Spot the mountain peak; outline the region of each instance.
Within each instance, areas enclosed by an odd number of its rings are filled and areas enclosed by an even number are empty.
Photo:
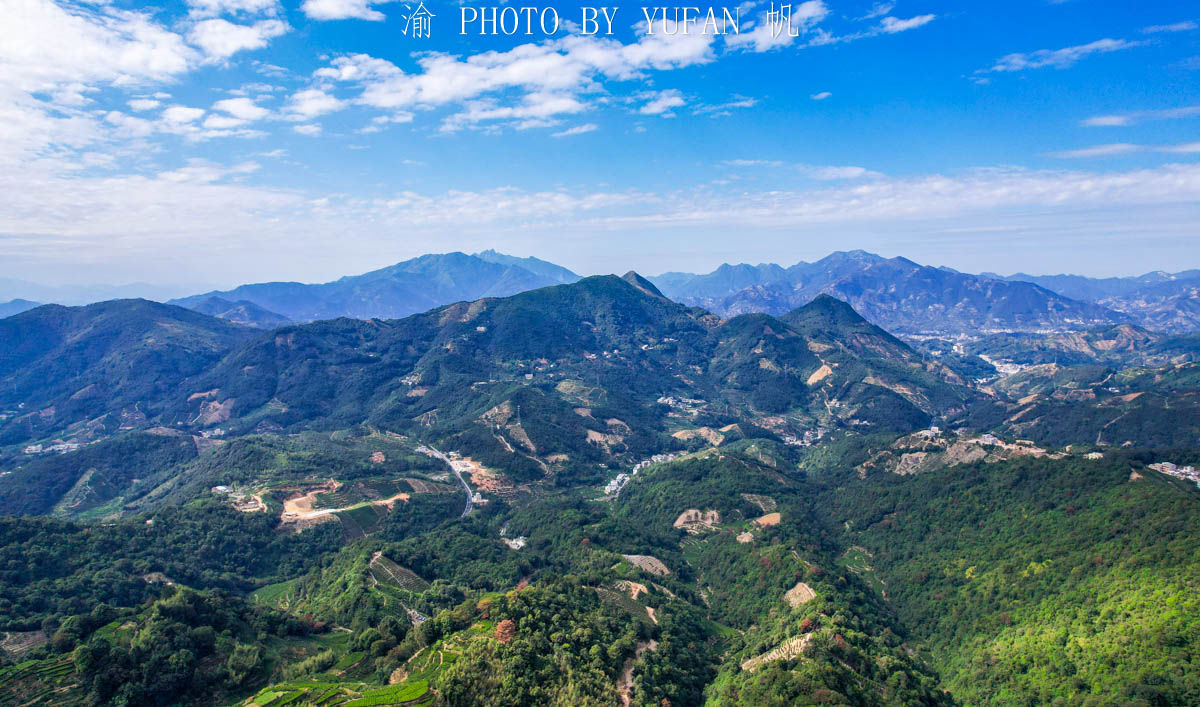
[[[636,272],[631,270],[621,277],[622,280],[632,285],[643,293],[661,298],[666,299],[664,295],[648,280],[644,278]]]
[[[835,251],[815,262],[828,264],[849,262],[868,263],[880,262],[886,259],[876,254],[860,249],[846,251]]]
[[[11,316],[33,309],[39,306],[38,302],[18,298],[7,302],[0,303],[0,318]]]
[[[839,323],[854,324],[866,321],[851,305],[844,301],[828,294],[819,294],[807,304],[793,311],[800,316],[811,316],[818,315]]]

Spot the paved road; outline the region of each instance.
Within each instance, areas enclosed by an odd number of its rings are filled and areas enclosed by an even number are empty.
[[[467,497],[467,502],[461,517],[466,517],[473,508],[472,493],[469,486],[462,476],[462,475],[456,464],[448,458],[449,457],[432,446],[426,445],[435,457],[440,459],[449,465],[463,487]]]

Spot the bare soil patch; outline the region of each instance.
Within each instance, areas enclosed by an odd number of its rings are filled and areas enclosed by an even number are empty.
[[[623,707],[630,707],[632,703],[632,695],[634,666],[637,660],[648,650],[652,652],[656,651],[658,647],[658,642],[654,640],[641,642],[636,646],[634,656],[627,660],[617,683],[617,688]]]
[[[806,383],[809,387],[815,385],[834,373],[828,365],[821,365],[806,381]]]
[[[45,644],[48,640],[47,634],[40,630],[24,632],[4,632],[0,638],[0,650],[11,657],[19,657]]]
[[[714,529],[721,522],[719,512],[715,510],[688,509],[679,515],[672,525],[677,529],[683,529],[690,533],[697,533]]]
[[[784,599],[792,608],[796,608],[816,598],[815,592],[806,584],[802,582],[798,582],[795,586],[784,594]]]
[[[781,521],[781,513],[777,512],[773,512],[764,515],[756,519],[754,522],[761,527],[768,527],[778,525]]]
[[[697,438],[702,438],[714,446],[719,446],[724,440],[725,436],[718,431],[708,427],[700,427],[702,428],[692,429],[680,430],[672,434],[672,437],[685,441]]]

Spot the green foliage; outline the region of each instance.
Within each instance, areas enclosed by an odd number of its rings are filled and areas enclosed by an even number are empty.
[[[1105,461],[1025,459],[931,473],[908,479],[883,476],[845,485],[829,495],[826,506],[835,522],[849,522],[856,539],[874,553],[873,561],[903,622],[929,643],[935,663],[955,696],[974,704],[1071,702],[1185,704],[1200,700],[1200,684],[1192,667],[1200,636],[1200,607],[1194,591],[1200,576],[1195,550],[1200,532],[1195,522],[1200,496],[1145,469],[1132,456]],[[1131,470],[1138,470],[1145,478],[1131,481]]]
[[[0,622],[10,628],[35,628],[43,623],[90,611],[94,605],[133,606],[158,594],[158,588],[145,577],[157,572],[178,583],[195,588],[218,588],[245,591],[261,584],[301,574],[342,543],[341,533],[328,523],[301,534],[276,534],[277,519],[258,513],[246,515],[212,502],[195,507],[166,509],[148,518],[117,521],[98,526],[56,520],[0,518]]]
[[[265,655],[260,636],[306,635],[310,627],[298,619],[264,607],[252,607],[233,596],[218,592],[197,592],[181,588],[128,619],[111,625],[114,630],[94,632],[90,637],[82,636],[70,654],[79,681],[85,686],[91,700],[104,704],[168,704],[188,698],[213,698],[255,679],[262,673]]]
[[[196,456],[196,447],[189,435],[159,435],[136,432],[117,436],[68,454],[41,457],[28,462],[15,471],[0,478],[0,515],[45,515],[57,506],[62,514],[78,514],[101,505],[124,493],[134,480],[144,475],[146,469],[167,469],[191,460]]]
[[[514,592],[496,598],[488,612],[491,619],[514,621],[517,630],[511,641],[505,644],[483,633],[467,643],[461,656],[434,683],[448,705],[600,704],[601,696],[608,694],[626,658],[632,654],[638,639],[637,624],[631,624],[622,612],[600,601],[595,590],[559,582]]]
[[[394,705],[417,700],[428,692],[429,687],[427,681],[413,681],[402,684],[368,690],[363,693],[362,697],[346,702],[346,707],[367,707],[377,705]]]
[[[720,511],[723,525],[691,536],[674,529],[707,608],[707,623],[693,608],[672,603],[662,607],[661,648],[645,658],[637,687],[641,704],[680,698],[684,704],[696,704],[701,690],[713,704],[788,704],[822,700],[855,704],[940,704],[948,701],[938,688],[935,675],[923,661],[908,654],[904,632],[886,604],[858,577],[842,571],[833,558],[839,538],[815,518],[818,488],[778,471],[787,467],[779,455],[767,454],[760,441],[748,441],[727,449],[713,450],[645,470],[622,494],[616,512],[636,519],[637,524],[668,531],[678,514],[688,508]],[[805,648],[790,658],[766,660],[759,669],[742,669],[742,663],[802,639]],[[752,500],[769,498],[782,519],[778,525],[760,527],[747,521],[764,513]],[[802,580],[818,597],[793,609],[785,600],[785,594]],[[743,633],[723,632],[712,620],[741,629]],[[729,647],[725,661],[716,660],[721,640]],[[751,535],[747,543],[734,537],[744,533]]]

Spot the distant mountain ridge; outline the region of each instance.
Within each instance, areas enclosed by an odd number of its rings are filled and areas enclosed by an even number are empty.
[[[1187,270],[1174,273],[1156,271],[1137,276],[1127,277],[1092,278],[1084,276],[1067,274],[1047,275],[1032,275],[1021,273],[1005,276],[989,272],[981,273],[981,276],[1001,280],[1030,282],[1071,298],[1087,301],[1100,301],[1110,298],[1127,296],[1144,289],[1190,281],[1200,282],[1200,270]]]
[[[196,309],[214,297],[233,303],[249,303],[292,321],[303,322],[348,317],[357,319],[400,318],[456,302],[511,295],[536,288],[576,281],[579,277],[565,268],[534,258],[518,258],[488,251],[473,255],[458,252],[425,255],[377,270],[324,283],[273,282],[243,285],[228,291],[213,292],[172,300],[171,304]]]
[[[18,314],[25,311],[32,309],[40,305],[40,303],[23,299],[13,299],[11,301],[0,303],[0,319]]]
[[[222,319],[234,323],[262,329],[273,329],[293,322],[285,316],[270,311],[252,302],[246,301],[233,302],[219,297],[213,296],[194,305],[191,309],[195,311]]]
[[[1020,273],[1004,277],[986,272],[983,276],[1010,281],[1031,282],[1069,297],[1098,304],[1127,315],[1141,325],[1157,331],[1172,333],[1184,333],[1200,330],[1200,270],[1193,269],[1174,273],[1158,271],[1132,277],[1090,278],[1074,275],[1034,276]]]
[[[897,333],[964,333],[992,330],[1032,331],[1052,329],[1074,330],[1127,322],[1131,317],[1098,304],[1074,300],[1032,283],[1000,280],[922,265],[901,257],[887,259],[864,251],[836,252],[814,263],[800,262],[786,269],[776,265],[723,265],[712,273],[686,278],[677,273],[654,279],[668,296],[688,304],[704,307],[725,317],[754,311],[780,315],[825,294],[844,300],[869,321]]]
[[[1005,332],[1080,331],[1131,323],[1155,331],[1177,334],[1200,331],[1200,269],[1170,273],[1158,271],[1134,277],[1091,278],[1077,275],[969,274],[947,267],[925,266],[903,257],[886,258],[861,250],[835,252],[815,262],[800,262],[786,268],[773,263],[722,265],[708,274],[669,272],[645,279],[665,296],[686,305],[702,307],[723,317],[758,312],[781,316],[824,293],[847,302],[870,321],[894,333],[909,335],[948,335]],[[456,302],[507,296],[543,287],[576,282],[581,277],[567,268],[533,257],[516,257],[490,249],[470,254],[459,252],[425,255],[373,271],[324,283],[275,282],[257,283],[175,299],[171,303],[258,328],[344,317],[359,319],[400,318]],[[16,300],[0,306],[0,317],[28,309],[37,303]]]

